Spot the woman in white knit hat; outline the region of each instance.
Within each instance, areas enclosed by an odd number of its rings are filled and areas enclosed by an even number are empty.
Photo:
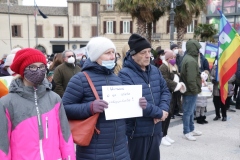
[[[85,62],[82,68],[82,71],[87,73],[91,79],[97,91],[100,98],[99,100],[96,100],[84,74],[81,72],[73,76],[69,82],[62,99],[66,112],[68,119],[72,120],[76,120],[85,119],[97,113],[100,113],[96,126],[96,128],[100,130],[100,134],[94,134],[92,138],[89,146],[85,147],[77,145],[76,150],[76,154],[77,160],[83,160],[90,159],[102,160],[113,159],[130,160],[129,154],[127,146],[127,140],[125,135],[126,127],[124,119],[110,120],[106,120],[104,112],[104,108],[108,108],[108,103],[102,99],[102,86],[117,85],[122,85],[122,80],[113,73],[115,65],[116,55],[116,47],[110,39],[103,37],[96,37],[91,39],[87,45],[88,54],[88,58]]]

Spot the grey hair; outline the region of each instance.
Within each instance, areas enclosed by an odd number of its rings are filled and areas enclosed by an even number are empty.
[[[62,52],[62,58],[63,58],[67,57],[65,56],[66,52],[72,52],[75,56],[75,53],[71,50],[66,50]]]
[[[9,55],[5,53],[2,55],[2,59],[7,57]]]

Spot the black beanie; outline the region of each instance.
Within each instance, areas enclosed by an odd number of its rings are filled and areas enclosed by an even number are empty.
[[[178,45],[176,44],[172,44],[170,47],[171,50],[176,47],[178,47]]]
[[[128,42],[130,49],[130,55],[132,55],[136,54],[144,49],[149,48],[151,48],[151,44],[144,38],[137,34],[132,34],[129,39]]]

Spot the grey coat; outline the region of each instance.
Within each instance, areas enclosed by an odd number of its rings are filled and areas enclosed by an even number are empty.
[[[234,93],[234,87],[233,83],[236,79],[236,75],[235,74],[229,79],[228,84],[228,97],[233,95]],[[213,96],[220,96],[220,91],[218,85],[219,87],[219,82],[214,82],[213,85]],[[211,79],[212,81],[215,80],[216,74],[216,65],[214,66],[213,67],[211,71]]]

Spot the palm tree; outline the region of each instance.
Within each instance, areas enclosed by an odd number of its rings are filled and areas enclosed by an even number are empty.
[[[164,15],[164,9],[160,8],[157,4],[157,1],[159,0],[116,0],[115,5],[117,9],[121,12],[127,13],[131,15],[133,19],[137,19],[137,33],[145,37],[151,42],[152,28],[152,23],[158,21],[160,17]],[[147,31],[147,36],[146,34]]]
[[[215,35],[219,32],[217,31],[219,30],[215,29],[214,24],[198,24],[198,25],[194,30],[194,38],[195,38],[199,39],[200,37],[200,41],[206,42],[207,41],[211,42],[215,42],[214,38],[214,34]]]
[[[205,12],[206,12],[206,8],[207,4],[206,5],[206,0],[184,0],[184,3],[181,5],[177,7],[176,6],[175,13],[176,13],[174,22],[176,27],[177,27],[177,37],[178,45],[181,46],[181,42],[183,41],[183,36],[184,38],[185,31],[188,25],[190,25],[192,22],[192,18],[195,17],[195,18],[199,17],[199,16],[202,11]]]

